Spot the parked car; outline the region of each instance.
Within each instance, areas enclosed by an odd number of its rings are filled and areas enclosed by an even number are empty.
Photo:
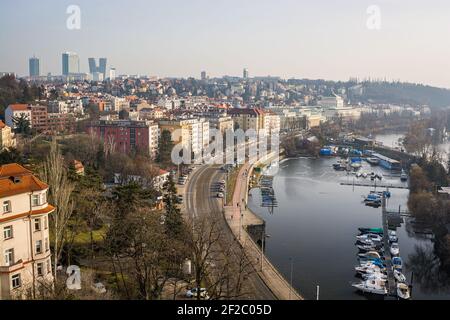
[[[224,194],[222,193],[217,193],[217,198],[224,198]]]
[[[201,299],[209,299],[209,296],[205,288],[193,288],[189,290],[188,290],[186,294],[186,297],[191,298],[197,298],[199,294]]]

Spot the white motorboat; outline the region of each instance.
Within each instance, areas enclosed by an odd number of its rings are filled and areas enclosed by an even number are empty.
[[[385,272],[386,269],[384,268],[379,268],[381,267],[370,263],[366,263],[355,267],[355,271],[360,274],[369,274]]]
[[[382,272],[382,271],[379,267],[371,266],[356,266],[355,269],[356,272],[360,274],[370,274]]]
[[[365,253],[362,253],[358,254],[358,257],[361,258],[374,258],[381,259],[381,254],[376,251],[369,251]]]
[[[357,239],[357,242],[360,244],[368,246],[375,246],[375,244],[372,240],[368,239]]]
[[[406,300],[411,298],[410,293],[410,288],[404,283],[398,283],[397,286],[397,296],[401,299],[406,299]]]
[[[399,254],[399,247],[398,243],[394,242],[395,243],[392,243],[390,248],[390,252],[392,256],[398,256]]]
[[[406,278],[404,274],[397,270],[394,270],[394,278],[395,278],[397,282],[402,283],[406,283]]]
[[[385,285],[383,281],[377,280],[368,280],[358,283],[353,283],[352,286],[362,292],[382,295],[386,295],[387,294],[387,290]]]
[[[369,240],[373,242],[381,242],[383,239],[380,235],[376,234],[362,234],[364,235],[359,235],[355,237],[360,241],[365,240]]]
[[[387,275],[383,273],[379,273],[363,274],[362,277],[365,280],[379,280],[385,282],[387,281]]]
[[[389,235],[389,242],[393,243],[398,242],[398,237],[394,235]]]
[[[358,244],[357,247],[360,251],[372,251],[377,250],[377,248],[378,246],[373,243],[369,244]]]

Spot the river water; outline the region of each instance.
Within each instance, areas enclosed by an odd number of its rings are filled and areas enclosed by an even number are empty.
[[[316,299],[317,286],[320,286],[320,299],[366,299],[369,297],[358,294],[351,286],[351,282],[360,281],[355,276],[354,267],[357,263],[357,249],[354,241],[360,227],[381,227],[381,208],[377,209],[365,206],[362,202],[364,196],[374,188],[364,187],[342,186],[339,182],[351,182],[358,179],[351,174],[335,171],[332,166],[336,159],[325,158],[317,159],[285,159],[280,165],[279,172],[275,175],[273,185],[278,205],[272,212],[267,208],[261,207],[261,197],[259,189],[252,189],[249,201],[249,207],[266,221],[266,231],[269,236],[266,241],[266,254],[277,268],[281,271],[287,280],[291,282],[291,269],[293,286],[307,299]],[[432,241],[425,236],[414,231],[411,219],[405,217],[405,221],[397,231],[399,239],[400,255],[406,263],[405,274],[409,280],[414,269],[413,299],[450,299],[450,290],[446,287],[438,289],[442,276],[438,271],[434,271],[438,265],[433,254]],[[392,196],[388,202],[388,210],[406,209],[408,189],[391,189]],[[398,176],[393,176],[379,167],[372,167],[364,162],[361,172],[383,172],[383,182],[402,185]]]

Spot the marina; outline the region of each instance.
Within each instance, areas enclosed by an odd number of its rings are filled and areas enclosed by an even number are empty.
[[[429,236],[423,233],[409,215],[406,204],[408,195],[407,183],[401,182],[398,175],[394,175],[379,166],[375,167],[366,162],[362,162],[361,172],[373,172],[383,174],[382,184],[389,185],[390,197],[385,197],[386,205],[384,212],[382,206],[375,208],[362,205],[363,201],[374,188],[373,183],[368,181],[368,186],[353,185],[352,180],[357,178],[344,172],[334,170],[332,164],[336,162],[336,158],[306,159],[286,159],[280,166],[279,173],[272,179],[272,187],[277,196],[278,206],[271,212],[265,207],[261,207],[260,191],[254,188],[251,192],[249,207],[266,221],[266,231],[270,236],[266,242],[266,254],[277,268],[289,280],[291,269],[291,258],[293,265],[292,279],[294,287],[302,291],[306,299],[315,299],[317,286],[320,286],[320,299],[327,299],[397,299],[399,292],[405,292],[404,287],[397,284],[405,282],[414,286],[411,295],[412,299],[450,299],[450,290],[443,288],[435,291],[429,290],[429,270],[436,268],[427,265],[421,255],[425,253],[432,257],[433,244]],[[387,282],[385,295],[363,294],[351,285],[355,280],[355,261],[368,261],[375,258],[379,258],[397,268],[381,277]],[[387,243],[381,242],[379,257],[373,255],[371,243],[358,245],[366,250],[360,252],[355,245],[355,236],[361,232],[360,228],[371,229],[370,233],[386,234],[383,229],[387,228]],[[397,252],[388,239],[397,240],[400,260],[391,251]],[[374,275],[366,275],[361,280],[373,280]],[[386,188],[379,187],[378,182],[376,192],[384,192]],[[327,268],[329,261],[333,261],[333,268]],[[391,237],[395,227],[395,238]],[[397,184],[402,188],[392,188]],[[398,269],[401,262],[402,272]]]

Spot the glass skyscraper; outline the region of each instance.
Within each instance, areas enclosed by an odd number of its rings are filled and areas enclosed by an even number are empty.
[[[62,54],[62,73],[63,75],[76,74],[80,73],[80,66],[78,54],[69,52],[66,52]]]
[[[33,57],[29,59],[29,73],[30,77],[36,77],[40,76],[40,72],[39,59],[35,57]]]
[[[99,60],[99,64],[98,68],[96,62],[95,58],[90,58],[88,59],[89,63],[89,72],[92,74],[99,73],[103,74],[103,78],[106,79],[106,75],[107,59],[105,58],[100,58]]]

